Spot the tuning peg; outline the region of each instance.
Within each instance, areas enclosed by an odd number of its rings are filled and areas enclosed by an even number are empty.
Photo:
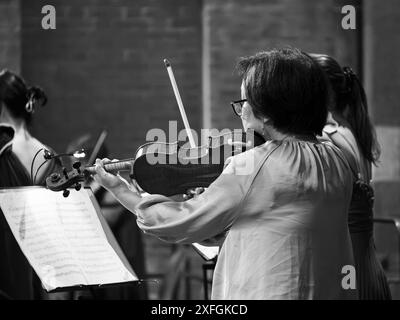
[[[61,177],[60,176],[58,173],[52,173],[50,176],[50,178],[52,182],[56,182],[60,180]]]
[[[63,191],[63,195],[65,198],[69,196],[70,192],[70,191],[66,189],[66,190]]]
[[[82,184],[78,183],[77,184],[76,183],[74,187],[76,191],[79,191],[81,189],[81,185]]]
[[[48,150],[44,150],[44,158],[45,160],[49,160],[53,158],[54,157],[54,153]]]
[[[81,173],[80,169],[81,165],[81,162],[78,161],[73,163],[73,168],[76,169],[79,174]]]

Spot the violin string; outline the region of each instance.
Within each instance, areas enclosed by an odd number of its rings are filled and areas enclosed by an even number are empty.
[[[108,163],[104,165],[108,170],[113,169],[113,168],[118,169],[118,164],[122,164],[134,162],[139,151],[145,147],[151,145],[155,143],[161,144],[165,146],[170,146],[177,145],[178,142],[169,143],[167,142],[147,142],[138,148],[135,153],[135,158],[131,158]],[[225,132],[211,138],[218,139],[223,139],[227,136],[234,136],[234,132]],[[181,147],[181,149],[200,149],[205,147],[209,148],[213,146],[210,145],[201,145],[203,146],[198,146],[194,148]],[[93,165],[88,165],[90,166],[85,166],[84,169],[88,170],[92,170],[96,167]],[[283,139],[285,139],[289,136],[287,136]]]
[[[115,165],[123,163],[129,163],[135,160],[136,159],[131,158],[130,159],[126,159],[117,161],[104,164],[105,168],[106,166],[109,167],[113,167]],[[92,165],[90,166],[85,166],[84,169],[88,170],[93,169],[96,167]]]

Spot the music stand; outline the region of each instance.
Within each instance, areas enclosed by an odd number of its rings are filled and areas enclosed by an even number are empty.
[[[15,238],[20,246],[22,251],[40,279],[45,290],[49,292],[54,292],[88,290],[92,291],[96,288],[140,284],[146,280],[139,280],[117,242],[101,212],[100,207],[90,188],[81,189],[80,194],[64,199],[61,194],[53,192],[42,187],[33,187],[4,188],[0,189],[0,200],[1,208]],[[35,247],[30,242],[33,238],[36,244],[40,243],[39,234],[46,234],[46,224],[51,224],[53,230],[61,230],[59,236],[63,243],[68,243],[68,248],[58,248],[55,241],[44,242],[40,245],[47,246],[49,251],[54,252],[56,257],[61,257],[60,252],[65,251],[75,257],[80,257],[74,249],[83,247],[76,244],[80,238],[73,239],[61,233],[67,225],[62,223],[68,219],[71,212],[81,218],[79,221],[88,221],[87,225],[77,225],[78,230],[88,230],[88,236],[92,227],[97,226],[96,236],[100,240],[83,244],[87,253],[83,259],[99,255],[111,258],[103,263],[110,266],[109,273],[102,274],[101,259],[98,267],[97,274],[91,274],[91,270],[96,267],[90,260],[86,263],[79,259],[72,261],[79,267],[87,282],[77,284],[71,280],[70,284],[67,277],[62,278],[60,269],[56,261],[52,266],[50,257],[46,262],[46,266],[53,267],[53,271],[54,287],[49,286],[48,281],[43,281],[47,276],[41,267],[41,259],[45,254],[38,255],[34,252],[44,252],[39,246]],[[84,199],[86,205],[78,204],[76,199]],[[105,280],[94,284],[93,279],[103,279]],[[93,244],[93,250],[99,250],[90,253],[91,248],[88,243]],[[47,200],[50,209],[43,207]],[[47,217],[46,223],[39,219],[43,217]],[[46,197],[46,201],[37,199],[40,197]],[[71,195],[79,193],[76,191],[71,191]],[[72,206],[75,210],[67,211]],[[113,273],[112,268],[120,273]],[[33,234],[39,235],[34,239]],[[78,273],[77,279],[82,276]],[[74,268],[75,273],[79,268]],[[85,215],[84,219],[79,215]],[[35,208],[36,205],[41,207]],[[62,286],[58,285],[63,282]]]

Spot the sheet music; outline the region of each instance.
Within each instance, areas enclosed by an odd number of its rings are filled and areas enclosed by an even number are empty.
[[[89,197],[89,191],[84,189],[78,192],[71,192],[68,198],[63,198],[62,193],[58,193],[42,188],[0,189],[0,206],[13,233],[23,252],[42,281],[43,285],[48,291],[61,287],[115,283],[138,280],[135,276],[127,269],[108,241],[100,222],[95,209]]]

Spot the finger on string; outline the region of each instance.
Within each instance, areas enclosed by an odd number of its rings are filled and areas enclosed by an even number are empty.
[[[121,174],[120,176],[120,171],[117,171],[115,175],[122,179]],[[117,162],[120,160],[116,159],[114,159],[109,162],[113,163]]]
[[[105,177],[106,175],[106,171],[104,170],[104,166],[102,160],[98,159],[96,159],[95,166],[95,170],[97,174],[101,177]]]
[[[107,158],[103,158],[101,161],[103,165],[104,165],[111,162],[111,160]]]

